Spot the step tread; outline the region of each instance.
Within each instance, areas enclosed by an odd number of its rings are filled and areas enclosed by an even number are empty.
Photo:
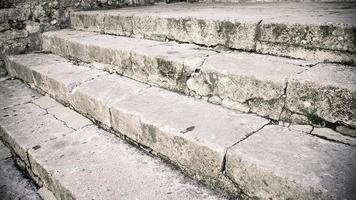
[[[7,80],[1,82],[0,93],[1,99],[9,103],[1,105],[0,113],[1,138],[9,144],[22,159],[31,164],[32,170],[36,176],[40,177],[55,194],[57,198],[70,197],[77,199],[112,199],[113,197],[123,199],[226,199],[220,194],[216,194],[191,180],[158,159],[143,153],[112,134],[98,128],[90,122],[83,124],[75,130],[66,125],[89,120],[45,96],[40,95],[29,88],[18,80]],[[23,92],[35,94],[27,97],[25,103]],[[11,101],[18,101],[17,105],[10,104]],[[49,109],[44,109],[50,105]],[[74,118],[70,116],[78,116]]]
[[[199,101],[174,93],[142,84],[126,78],[115,75],[104,74],[80,85],[71,91],[67,101],[81,112],[91,116],[100,121],[96,116],[106,115],[110,126],[133,140],[148,147],[165,156],[172,161],[189,169],[201,172],[206,177],[215,178],[219,177],[223,166],[227,177],[239,185],[248,196],[261,197],[267,196],[288,198],[297,197],[301,199],[320,198],[326,198],[330,195],[337,199],[343,197],[353,199],[356,193],[348,188],[354,184],[355,176],[346,172],[353,171],[356,165],[355,161],[356,151],[355,147],[329,141],[307,134],[314,131],[305,126],[287,128],[274,125],[266,125],[269,121],[251,114],[244,114]],[[28,73],[37,73],[48,78],[48,82],[34,86],[44,89],[51,86],[57,80],[55,76],[50,77],[38,67],[34,67],[37,61],[39,66],[45,59],[53,59],[54,55],[42,54],[30,54],[12,57],[11,60]],[[82,68],[82,66],[71,65],[66,62],[60,65],[75,68]],[[242,172],[243,178],[239,172],[240,166],[244,167]],[[283,164],[282,160],[290,160],[293,156],[293,160]],[[227,151],[226,163],[224,159],[226,147]],[[337,178],[329,178],[336,175],[340,176]],[[58,91],[50,90],[50,94]],[[226,144],[231,145],[228,149]],[[303,176],[307,172],[308,176]],[[338,183],[338,187],[333,186]]]
[[[178,44],[174,42],[162,42],[100,34],[96,33],[67,30],[43,33],[43,49],[64,56],[71,57],[93,63],[97,62],[107,64],[103,66],[104,70],[115,72],[142,82],[206,99],[211,102],[230,108],[246,112],[251,112],[277,120],[282,119],[288,121],[293,120],[291,112],[282,117],[283,108],[303,116],[302,123],[308,123],[307,115],[312,112],[324,120],[333,123],[341,122],[355,127],[356,123],[352,113],[355,113],[355,102],[356,68],[351,66],[321,63],[243,52],[217,52],[211,49],[201,47],[191,44]],[[329,95],[329,100],[325,101],[325,94]],[[287,96],[286,108],[284,100]],[[320,93],[321,90],[326,92]]]
[[[99,15],[134,16],[157,16],[167,18],[187,18],[218,19],[227,19],[231,20],[238,19],[252,20],[253,21],[266,20],[275,22],[294,23],[311,24],[315,23],[320,24],[330,23],[337,24],[343,24],[356,25],[356,17],[352,14],[356,11],[354,2],[324,3],[300,2],[296,3],[290,2],[280,2],[276,3],[244,3],[234,4],[212,3],[196,3],[192,4],[188,3],[162,4],[157,4],[147,7],[125,8],[106,10],[83,11],[75,12],[94,15],[101,14]]]

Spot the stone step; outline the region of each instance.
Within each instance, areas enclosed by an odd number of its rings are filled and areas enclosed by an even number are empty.
[[[279,2],[275,3],[247,3],[231,4],[197,3],[193,4],[185,3],[166,5],[168,4],[159,4],[149,7],[127,8],[106,11],[83,11],[71,13],[71,27],[75,29],[133,37],[157,40],[170,40],[193,43],[212,47],[219,46],[248,51],[254,51],[259,53],[326,62],[333,62],[351,64],[356,65],[356,40],[355,36],[356,24],[355,12],[356,12],[355,2],[322,3],[308,2],[300,3]]]
[[[159,159],[146,154],[112,134],[97,127],[89,120],[70,109],[58,103],[47,96],[40,95],[18,80],[8,80],[0,82],[0,97],[3,102],[0,109],[0,137],[15,153],[19,157],[19,161],[37,182],[41,186],[50,190],[58,200],[67,199],[85,200],[90,199],[171,199],[207,199],[212,200],[227,199],[226,195],[216,193],[198,184]],[[76,127],[70,126],[77,123]],[[30,195],[23,198],[28,199]]]
[[[242,52],[218,52],[191,44],[179,44],[172,42],[162,42],[140,39],[105,35],[97,33],[66,30],[43,33],[43,50],[91,63],[102,63],[95,65],[109,72],[114,72],[139,81],[206,100],[210,102],[241,111],[256,113],[274,120],[283,120],[289,122],[303,124],[332,124],[332,126],[344,125],[355,128],[356,124],[356,67],[336,64],[317,63],[265,55]]]
[[[77,63],[73,64],[58,56],[49,54],[29,54],[7,58],[7,67],[10,74],[27,82],[34,87],[71,106],[79,112],[87,116],[104,128],[112,130],[149,149],[156,154],[169,161],[194,178],[216,188],[225,189],[232,197],[242,193],[244,197],[270,199],[352,199],[356,197],[354,189],[356,164],[356,147],[322,139],[315,136],[319,129],[301,125],[286,127],[271,124],[269,120],[250,114],[246,114],[230,110],[182,95],[146,85],[124,77],[109,74]],[[330,133],[335,133],[329,128]]]

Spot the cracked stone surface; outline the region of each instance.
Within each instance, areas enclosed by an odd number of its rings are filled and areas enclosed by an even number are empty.
[[[275,199],[355,199],[356,193],[354,189],[356,185],[356,148],[353,146],[349,146],[328,141],[309,135],[299,131],[289,129],[284,127],[271,125],[267,126],[239,144],[230,149],[227,153],[226,173],[245,191],[247,195],[266,199],[270,198]]]
[[[77,130],[84,127],[89,125],[93,123],[89,120],[90,119],[85,118],[79,114],[75,112],[70,112],[70,109],[66,107],[67,108],[63,108],[62,106],[56,106],[48,109],[48,113],[51,114],[56,117],[59,121],[63,121],[68,118],[68,122],[65,122],[67,126],[75,130]]]
[[[154,87],[114,74],[104,74],[76,86],[70,94],[71,103],[75,109],[89,117],[124,135],[174,163],[194,178],[203,181],[211,186],[221,188],[229,192],[243,191],[247,196],[253,197],[290,198],[295,197],[301,199],[319,198],[327,199],[330,195],[336,199],[344,195],[351,200],[355,195],[352,190],[347,187],[354,185],[354,177],[349,174],[355,170],[355,147],[350,143],[340,144],[341,140],[336,140],[332,138],[314,134],[311,126],[292,125],[285,127],[270,125],[270,121],[253,114],[246,114],[228,109],[199,100],[162,89]],[[34,106],[45,114],[40,115],[59,121],[61,125],[75,132],[65,123],[46,112],[52,108],[42,111],[52,103],[43,103],[42,107],[38,105],[41,99],[33,99],[38,104],[30,103],[21,104],[20,106]],[[78,130],[73,134],[67,134],[61,138],[77,137],[82,131],[86,131],[94,127],[89,126]],[[16,114],[16,110],[3,109],[2,112],[17,119],[22,115]],[[39,165],[32,164],[40,177],[49,177]],[[36,159],[35,152],[42,152],[41,148],[35,146],[30,151],[30,159]],[[59,74],[58,79],[53,75],[53,81],[62,82],[67,81]],[[18,69],[28,68],[24,71],[31,71],[31,65],[18,65]],[[68,65],[65,72],[71,68],[75,69],[81,66],[73,64]],[[62,62],[57,59],[58,65],[48,65],[48,69],[57,67]],[[9,127],[18,125],[15,120],[10,120]],[[41,145],[57,146],[50,141]],[[58,143],[66,148],[73,145]],[[55,160],[53,166],[58,166],[59,159]],[[16,130],[5,127],[9,131]],[[15,59],[12,65],[17,64]],[[302,71],[307,72],[313,68]],[[89,70],[98,71],[87,67]]]
[[[135,97],[141,91],[149,87],[148,85],[141,83],[126,78],[120,78],[115,75],[106,75],[84,84],[78,87],[73,93],[71,97],[72,99],[71,103],[73,107],[84,114],[89,116],[95,120],[100,122],[108,127],[112,126],[111,122],[110,109],[111,105],[120,100],[125,99],[131,99]]]
[[[50,54],[26,54],[20,57],[22,58],[18,60],[19,56],[8,57],[6,61],[7,65],[7,69],[10,74],[14,76],[22,77],[22,80],[26,81],[28,84],[37,86],[41,90],[45,91],[50,95],[66,103],[70,102],[69,95],[73,89],[82,83],[92,79],[105,73],[99,70],[92,70],[86,67],[80,66],[73,68],[73,64],[68,61],[68,60],[61,57]],[[14,65],[13,59],[20,61]],[[25,64],[28,68],[20,67]]]
[[[167,39],[210,46],[224,46],[229,48],[260,52],[261,53],[305,59],[355,64],[355,41],[354,32],[356,27],[355,2],[332,3],[304,2],[293,3],[289,2],[265,3],[240,3],[236,5],[232,4],[200,3],[191,4],[183,3],[177,3],[169,5],[163,4],[157,4],[153,6],[141,8],[128,8],[106,11],[83,11],[71,13],[71,26],[75,29],[140,38],[144,38],[163,41]]]
[[[325,121],[353,126],[355,115],[355,68],[350,66],[312,62],[244,52],[218,52],[190,44],[179,44],[172,42],[160,42],[141,39],[121,37],[94,33],[68,30],[53,32],[48,32],[43,35],[44,50],[65,56],[73,57],[93,64],[102,63],[101,69],[110,72],[114,72],[148,84],[179,92],[233,109],[245,112],[251,112],[276,120],[285,120],[295,123],[312,124],[317,122],[311,118],[315,115]],[[329,77],[326,81],[325,77]]]
[[[254,112],[264,116],[268,116],[273,119],[278,119],[283,107],[285,90],[288,79],[293,75],[306,69],[300,66],[307,65],[307,62],[261,55],[240,52],[238,53],[221,53],[208,57],[202,66],[200,71],[192,74],[187,83],[189,89],[199,95],[204,96],[216,96],[220,98],[223,105],[231,108],[235,108],[227,103],[230,101],[249,107],[248,111]],[[238,105],[237,109],[241,108]]]
[[[205,176],[214,178],[218,177],[224,157],[226,148],[245,138],[251,133],[257,130],[270,121],[254,115],[240,113],[202,102],[193,100],[187,97],[156,88],[149,88],[135,97],[116,102],[111,108],[113,128],[126,135],[139,143],[149,147],[176,162],[192,170],[200,173]]]
[[[24,103],[17,105],[6,105],[0,111],[0,136],[15,152],[25,164],[41,182],[53,192],[58,199],[110,199],[114,197],[119,197],[125,199],[186,199],[226,199],[225,195],[212,192],[173,169],[162,161],[141,152],[110,133],[91,125],[75,130],[69,128],[64,124],[74,124],[77,119],[72,118],[73,114],[63,114],[61,120],[57,120],[52,114],[48,114],[46,108],[48,104],[48,99],[36,100],[36,102],[47,102],[42,104],[43,108],[33,103]],[[12,91],[12,88],[1,87],[1,99],[7,99],[6,103],[11,99],[22,98],[22,90],[14,90],[11,97],[6,90]],[[60,107],[66,112],[75,112],[59,104],[48,109]],[[9,85],[25,85],[15,80],[9,80]]]
[[[320,137],[325,138],[329,140],[338,141],[338,142],[354,146],[356,146],[356,138],[348,136],[346,136],[342,135],[337,132],[332,130],[333,129],[323,128],[314,128],[312,132],[310,133],[312,134]]]
[[[356,68],[352,67],[333,64],[319,64],[303,72],[292,77],[288,84],[286,106],[289,110],[308,116],[317,123],[317,116],[329,122],[335,123],[340,122],[356,128]]]
[[[196,176],[200,180],[206,180],[210,184],[224,184],[230,187],[230,183],[222,175],[221,183],[216,183],[215,179],[221,176],[220,172],[224,158],[226,148],[243,139],[270,121],[252,114],[244,114],[194,99],[158,88],[151,88],[147,85],[116,75],[103,75],[74,88],[69,97],[71,105],[77,110],[87,116],[117,131],[163,155]],[[62,62],[57,59],[58,65],[47,65],[48,69],[57,67]],[[54,78],[53,81],[62,84],[62,74],[58,79]],[[183,152],[178,152],[167,144],[174,145]],[[31,71],[32,65],[27,65],[27,70]],[[79,66],[71,65],[74,70]],[[199,157],[202,162],[195,162]],[[56,96],[66,98],[61,94]],[[216,127],[216,123],[223,125]],[[172,107],[175,103],[180,105]],[[236,190],[232,185],[232,190]],[[53,91],[52,87],[49,91]]]
[[[115,72],[134,79],[169,89],[182,92],[186,92],[186,81],[192,71],[199,67],[207,56],[217,53],[216,52],[194,45],[185,44],[179,45],[175,43],[168,43],[144,40],[106,35],[100,35],[96,33],[72,31],[73,30],[64,30],[57,32],[50,32],[43,34],[43,50],[52,52],[63,56],[72,57],[88,62],[98,62],[108,65],[103,68],[110,72]]]
[[[16,166],[9,149],[0,141],[0,195],[2,199],[11,200],[21,199],[34,200],[42,200],[37,193],[37,190],[34,184],[28,179],[23,174]]]

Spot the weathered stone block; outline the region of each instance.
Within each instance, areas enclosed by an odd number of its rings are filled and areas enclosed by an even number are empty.
[[[110,65],[107,71],[115,72],[134,79],[176,91],[182,92],[186,92],[186,81],[192,71],[200,66],[204,62],[204,57],[216,53],[193,45],[178,45],[174,43],[164,43],[146,40],[133,39],[128,38],[99,35],[95,33],[83,33],[76,31],[64,30],[62,31],[43,34],[43,50],[53,52],[61,55],[74,57],[89,62],[98,62]]]
[[[219,54],[208,57],[198,72],[192,74],[187,83],[189,90],[201,96],[211,97],[216,96],[222,99],[222,103],[225,100],[244,105],[250,108],[246,111],[252,111],[264,116],[268,116],[273,119],[278,119],[284,105],[285,91],[289,77],[304,70],[303,65],[307,65],[306,62],[281,58],[245,53],[219,53]],[[234,108],[234,105],[225,104],[226,107]]]
[[[44,187],[52,191],[57,199],[96,199],[101,198],[110,199],[114,198],[133,199],[172,199],[176,200],[185,199],[206,199],[210,200],[227,199],[224,194],[214,192],[197,184],[158,159],[141,152],[136,148],[129,145],[115,136],[92,125],[73,131],[64,124],[73,124],[75,120],[70,117],[74,111],[65,109],[61,104],[56,106],[68,113],[58,119],[50,114],[46,114],[46,110],[32,103],[13,106],[11,109],[0,109],[0,136],[18,156],[25,161],[28,168],[40,180]],[[8,92],[0,93],[2,99],[11,98]],[[21,99],[21,91],[10,94]],[[12,91],[5,86],[1,91]],[[9,81],[15,84],[20,84],[16,81]],[[27,93],[32,91],[27,87]],[[12,106],[9,104],[4,107]]]
[[[225,153],[226,148],[243,139],[253,132],[257,130],[269,121],[253,115],[243,114],[225,109],[220,107],[201,102],[173,93],[156,88],[151,88],[130,99],[124,99],[113,104],[111,111],[113,124],[113,128],[141,144],[149,147],[173,161],[193,172],[201,175],[203,179],[216,178],[219,176]]]
[[[354,147],[323,140],[319,138],[308,135],[302,132],[290,130],[286,128],[278,126],[267,126],[242,142],[236,145],[227,152],[226,163],[226,169],[227,175],[235,181],[248,196],[266,199],[352,199],[356,197],[356,194],[354,189],[356,177],[354,172],[356,169],[356,151]]]
[[[289,57],[350,64],[355,64],[355,22],[353,2],[333,4],[305,2],[291,3],[281,3],[277,4],[240,4],[236,5],[228,4],[179,4],[169,5],[161,4],[150,7],[104,11],[76,12],[71,14],[71,25],[73,29],[92,31],[132,37],[143,38],[163,41],[167,39],[182,42],[186,42],[209,46],[220,46],[231,48]]]
[[[318,64],[310,69],[291,78],[288,85],[287,92],[286,107],[290,110],[307,116],[311,122],[316,124],[323,123],[320,119],[333,123],[342,123],[354,127],[356,126],[356,86],[356,68],[348,66],[344,66],[335,64]]]
[[[42,90],[60,101],[67,103],[70,101],[69,96],[73,89],[84,82],[92,79],[105,73],[101,71],[91,69],[86,67],[80,66],[75,66],[67,60],[61,57],[49,54],[26,54],[28,55],[10,57],[7,62],[12,63],[8,66],[9,72],[14,76],[19,77],[28,82],[34,86]],[[21,59],[17,58],[21,57]]]
[[[153,39],[163,41],[167,39],[193,43],[209,46],[215,46],[220,45],[236,49],[254,50],[255,46],[255,36],[258,20],[250,20],[226,19],[222,20],[197,16],[191,17],[172,17],[164,13],[160,14],[151,13],[144,11],[137,15],[137,12],[130,10],[123,10],[120,13],[111,11],[105,14],[99,11],[90,11],[87,16],[87,12],[77,12],[71,14],[71,26],[79,30],[86,30],[140,38]],[[100,19],[105,18],[105,20]]]
[[[111,105],[117,101],[128,98],[134,98],[136,93],[138,93],[146,88],[150,87],[149,86],[129,79],[118,77],[114,75],[105,75],[80,86],[72,93],[71,98],[72,99],[71,103],[74,108],[80,112],[90,117],[95,120],[100,122],[104,125],[109,128],[113,125],[111,123],[110,109]]]
[[[354,45],[356,41],[354,34],[356,30],[356,27],[345,24],[343,25],[326,24],[324,25],[315,24],[283,23],[276,23],[271,20],[265,20],[261,23],[260,30],[261,30],[260,41],[268,43],[272,46],[278,46],[278,44],[283,44],[293,46],[298,46],[308,48],[312,48],[321,49],[342,51],[349,52],[356,52],[356,46]]]

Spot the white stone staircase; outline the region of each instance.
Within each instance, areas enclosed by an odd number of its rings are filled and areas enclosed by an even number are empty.
[[[187,4],[173,4],[112,10],[76,12],[71,14],[71,28],[42,34],[42,52],[7,57],[6,66],[9,74],[62,104],[41,96],[16,80],[1,80],[1,85],[1,138],[25,164],[36,180],[53,192],[58,199],[199,199],[249,198],[266,199],[354,199],[356,183],[356,69],[354,65],[355,49],[355,23],[350,20],[356,4],[352,3],[209,4],[205,3]],[[215,193],[191,180],[185,182],[183,176],[159,160],[143,154],[123,142],[121,138],[172,164],[189,176],[215,190],[226,194]]]

